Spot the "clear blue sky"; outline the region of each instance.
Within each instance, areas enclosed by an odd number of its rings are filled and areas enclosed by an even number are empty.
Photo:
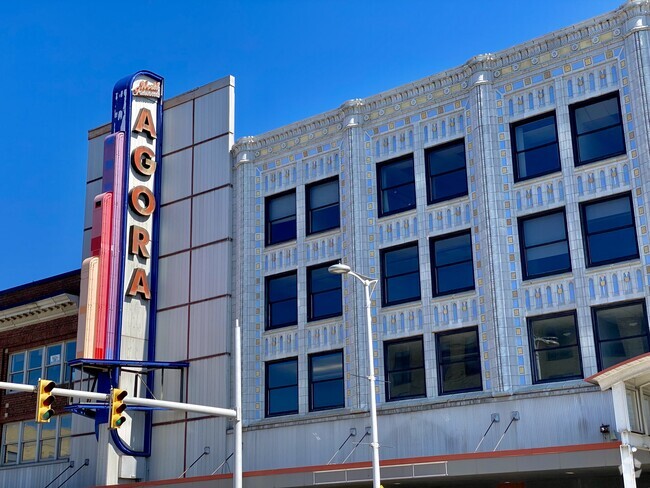
[[[168,98],[232,73],[236,79],[236,138],[259,133],[335,108],[348,99],[366,97],[461,64],[476,54],[498,51],[619,7],[625,0],[546,0],[539,2],[516,0],[412,1],[362,0],[251,0],[99,2],[5,1],[0,4],[0,91],[4,96],[0,112],[0,212],[3,234],[0,244],[0,290],[80,268],[88,130],[109,122],[111,89],[117,80],[139,69],[150,69],[165,77]]]

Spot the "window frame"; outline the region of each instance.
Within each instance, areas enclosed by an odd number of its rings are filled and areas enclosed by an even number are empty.
[[[297,240],[297,212],[296,189],[292,187],[292,189],[278,193],[272,194],[265,197],[264,207],[265,211],[264,218],[265,246],[267,247]],[[290,195],[292,193],[294,198],[293,219],[293,236],[289,238],[280,240],[273,240],[271,230],[273,223],[283,219],[277,219],[272,222],[269,218],[270,213],[269,209],[271,202],[276,199]],[[290,216],[282,218],[285,219],[290,217]]]
[[[519,246],[522,276],[522,280],[530,280],[537,279],[549,276],[572,272],[571,250],[568,238],[569,234],[565,207],[559,207],[550,210],[523,216],[518,218],[518,226]],[[533,246],[526,246],[526,235],[524,231],[524,222],[559,213],[562,213],[563,218],[565,238],[564,241],[566,243],[569,263],[567,268],[561,270],[544,272],[540,274],[530,275],[528,269],[527,250],[561,242],[562,240],[553,241]]]
[[[532,179],[562,171],[562,164],[559,146],[559,139],[557,123],[557,114],[555,110],[547,112],[523,119],[518,120],[510,123],[511,152],[514,180],[515,183]],[[520,151],[517,148],[517,144],[516,129],[530,123],[545,119],[553,116],[554,124],[555,142],[544,144]],[[519,173],[519,155],[526,152],[544,147],[550,146],[555,143],[557,154],[557,168],[529,176],[522,177]]]
[[[417,208],[417,192],[415,182],[415,161],[414,154],[412,153],[397,158],[381,162],[376,164],[377,192],[378,216],[379,218],[393,215],[412,210]],[[408,207],[389,211],[384,211],[383,206],[384,192],[394,188],[403,187],[407,186],[408,184],[412,185],[414,199],[411,205],[407,206]],[[387,188],[383,188],[382,183],[382,173],[384,169],[394,164],[405,162],[410,160],[412,173],[412,178],[410,182],[404,183],[399,185],[391,186]]]
[[[626,192],[607,196],[602,198],[580,202],[580,213],[582,234],[585,257],[586,267],[590,268],[636,259],[640,258],[638,237],[636,225],[636,214],[634,210],[634,202],[630,192]],[[631,227],[634,234],[634,239],[636,250],[635,254],[594,263],[591,258],[591,254],[589,240],[589,236]],[[622,199],[626,197],[628,199],[631,216],[632,224],[628,226],[623,226],[610,229],[593,234],[588,234],[586,210],[588,206],[601,203],[612,200]]]
[[[472,326],[435,333],[436,359],[436,366],[438,385],[438,392],[439,396],[444,396],[470,392],[483,391],[483,369],[481,353],[481,346],[479,341],[478,328],[477,326]],[[444,384],[442,375],[443,371],[442,364],[453,364],[451,363],[443,363],[441,360],[440,338],[446,336],[469,332],[474,332],[476,338],[477,350],[476,358],[478,361],[480,371],[479,376],[480,382],[480,386],[475,388],[469,388],[445,392],[444,389]]]
[[[264,290],[265,294],[265,331],[274,330],[297,325],[299,321],[298,314],[298,274],[297,270],[291,270],[291,271],[270,275],[265,277],[265,286]],[[269,283],[274,280],[287,277],[290,276],[294,276],[296,283],[294,296],[291,298],[270,302]],[[276,303],[289,301],[290,300],[295,300],[296,304],[295,312],[296,320],[289,323],[283,323],[279,325],[273,325],[272,322],[271,305]]]
[[[628,145],[625,136],[625,132],[622,114],[620,94],[618,90],[612,92],[577,102],[573,104],[569,105],[569,113],[571,130],[573,154],[574,158],[574,166],[578,167],[626,154]],[[620,134],[623,145],[623,151],[603,157],[597,157],[584,161],[580,161],[578,137],[599,132],[617,126],[620,128]],[[579,134],[577,132],[575,111],[577,110],[610,99],[616,99],[618,108],[618,124],[613,125]]]
[[[647,342],[649,351],[650,353],[650,333],[646,303],[645,299],[641,299],[639,300],[633,300],[618,302],[591,307],[592,328],[593,330],[597,364],[598,370],[599,372],[604,370],[602,362],[602,356],[601,343],[620,341],[621,339],[601,341],[599,331],[597,316],[597,312],[601,310],[620,308],[633,305],[641,305],[645,321],[645,324],[642,328],[644,334],[626,337],[625,339],[641,338],[645,337]]]
[[[24,465],[34,465],[40,463],[46,463],[70,458],[70,452],[66,455],[61,455],[62,444],[66,439],[70,439],[72,436],[71,428],[67,435],[62,435],[62,424],[64,419],[72,420],[72,414],[67,413],[54,416],[49,424],[41,424],[37,423],[33,420],[25,420],[5,423],[0,426],[0,467],[6,467]],[[42,448],[45,442],[54,438],[54,457],[48,457],[46,458],[42,456]],[[34,444],[34,460],[24,460],[23,451],[25,444]],[[15,446],[17,450],[16,453],[16,462],[5,462],[7,446]],[[35,440],[26,440],[24,437],[24,429],[29,424],[35,424]],[[10,425],[18,429],[18,436],[15,442],[7,443],[7,431]],[[55,421],[54,436],[49,438],[44,438],[44,429],[51,426],[52,421]]]
[[[340,301],[340,312],[336,312],[319,316],[314,316],[314,308],[313,301],[315,293],[312,292],[312,273],[314,270],[327,269],[332,265],[338,263],[338,261],[323,263],[312,266],[306,267],[307,297],[307,321],[312,322],[329,318],[342,316],[343,309],[342,288],[342,277],[339,275],[332,275],[332,277],[338,277],[338,288],[339,292],[338,296]],[[317,294],[334,291],[336,288],[328,289],[317,293]]]
[[[526,318],[531,365],[531,369],[533,378],[533,384],[545,384],[584,378],[584,371],[581,351],[580,338],[577,314],[577,310],[571,310],[562,312],[540,315],[531,316]],[[575,344],[567,346],[557,346],[553,348],[543,349],[536,349],[535,344],[533,330],[533,322],[539,320],[546,320],[564,317],[569,317],[573,317],[573,321],[576,341]],[[540,376],[535,358],[537,352],[543,350],[547,351],[552,350],[560,350],[570,348],[576,348],[578,356],[580,370],[579,375],[569,376],[552,379],[540,379]]]
[[[425,159],[426,178],[427,198],[427,204],[430,205],[457,198],[468,195],[469,191],[469,185],[467,179],[467,150],[465,142],[465,138],[460,138],[434,146],[426,148],[424,153]],[[431,155],[438,151],[450,148],[458,145],[462,145],[463,149],[464,165],[462,169],[456,169],[436,174],[435,177],[431,175]],[[454,173],[462,172],[464,176],[465,186],[464,191],[457,192],[451,195],[440,198],[433,198],[433,182],[434,178]]]
[[[311,183],[305,186],[305,197],[306,219],[306,235],[308,236],[317,234],[340,228],[340,189],[339,176],[319,180]],[[316,210],[333,207],[335,204],[331,204],[314,209],[311,205],[311,190],[315,187],[322,185],[328,184],[336,181],[337,185],[337,201],[335,205],[337,208],[337,220],[335,225],[316,231],[311,230],[313,221],[312,212]]]
[[[431,268],[432,278],[431,282],[432,286],[433,297],[437,297],[451,295],[467,291],[474,290],[476,285],[474,259],[474,253],[472,235],[471,229],[466,229],[461,231],[430,237],[429,241],[429,245]],[[437,271],[439,267],[436,265],[435,248],[434,244],[441,241],[462,236],[467,234],[469,237],[469,248],[471,257],[469,260],[459,261],[455,263],[440,266],[440,268],[468,262],[471,263],[472,273],[472,285],[465,287],[443,292],[439,292],[439,281]]]
[[[380,250],[381,276],[381,295],[382,307],[385,307],[422,300],[422,291],[420,271],[421,271],[419,252],[419,242],[417,241],[412,241]],[[417,298],[408,298],[389,302],[387,297],[388,291],[388,282],[391,278],[413,274],[412,272],[388,277],[386,275],[386,270],[385,259],[386,255],[392,252],[407,248],[415,246],[418,263],[417,277],[418,275],[418,290],[419,290]]]
[[[345,408],[345,381],[344,358],[342,349],[330,351],[325,351],[308,355],[308,373],[309,395],[309,411],[311,412],[329,410],[340,408]],[[340,359],[341,373],[340,378],[336,378],[316,381],[313,378],[313,359],[318,357],[339,355]],[[323,383],[335,382],[333,381],[340,381],[341,385],[341,395],[342,403],[331,406],[320,407],[314,406],[314,386]]]
[[[50,343],[37,347],[23,350],[19,350],[9,353],[7,368],[7,381],[12,383],[12,375],[22,375],[22,380],[20,383],[28,384],[29,371],[38,371],[37,367],[29,368],[29,354],[36,351],[41,351],[40,378],[46,379],[48,367],[59,366],[60,368],[59,378],[52,380],[58,385],[64,385],[71,384],[71,376],[70,369],[68,365],[68,351],[73,346],[76,356],[76,340],[68,340],[66,341]],[[60,360],[56,363],[48,364],[48,349],[52,348],[57,346],[61,347]],[[14,356],[23,355],[23,367],[21,371],[12,369]],[[7,394],[19,393],[17,390],[7,390]],[[75,357],[70,358],[75,360]]]
[[[299,386],[300,383],[298,357],[296,356],[265,362],[265,413],[267,418],[299,414],[299,408],[300,410],[299,401],[300,397]],[[285,362],[295,362],[296,377],[296,381],[295,385],[289,385],[273,388],[273,390],[284,388],[295,387],[296,391],[296,396],[295,400],[296,408],[295,410],[279,412],[280,413],[270,413],[270,401],[269,372],[270,366]]]
[[[426,388],[426,362],[424,346],[424,338],[421,336],[414,336],[383,342],[384,363],[385,393],[386,402],[392,402],[427,397]],[[418,341],[421,349],[422,365],[418,367],[410,367],[406,369],[402,369],[390,370],[388,366],[389,352],[389,347],[407,343],[416,343]],[[390,379],[391,373],[402,372],[411,372],[417,370],[422,370],[423,386],[424,393],[420,395],[415,395],[392,397],[390,386],[391,386]]]

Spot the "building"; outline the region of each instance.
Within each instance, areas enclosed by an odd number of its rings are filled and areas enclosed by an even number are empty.
[[[153,197],[143,196],[140,217],[159,219],[146,232],[160,237],[131,248],[126,274],[147,265],[125,303],[139,301],[156,327],[128,324],[111,361],[164,362],[144,382],[156,398],[232,407],[232,331],[236,318],[243,327],[244,463],[245,486],[343,486],[370,479],[368,395],[364,298],[358,282],[328,273],[328,266],[340,262],[377,280],[372,310],[374,362],[383,486],[623,486],[618,465],[646,467],[650,461],[650,393],[636,370],[650,351],[647,305],[650,256],[646,203],[650,197],[650,111],[648,107],[650,1],[632,0],[614,11],[495,54],[476,56],[463,65],[259,136],[234,140],[234,78],[228,77],[165,102],[164,109],[133,109],[131,119],[115,109],[113,124],[90,131],[84,257],[93,255],[95,197],[106,191],[106,135],[118,132],[121,119],[134,120],[131,145],[147,144],[152,156],[131,159],[145,163],[136,180],[150,184]],[[156,486],[231,486],[232,425],[228,420],[173,412],[134,413],[130,429],[108,437],[103,427],[94,438],[92,422],[74,416],[71,459],[77,464],[89,456],[91,469],[76,485],[128,483]],[[163,99],[155,75],[138,73],[128,83],[134,98]],[[133,368],[116,379],[130,391],[142,380]],[[152,168],[153,154],[162,154],[159,172]],[[173,362],[182,374],[161,374]]]
[[[6,382],[36,384],[39,378],[47,378],[61,385],[70,383],[71,372],[65,363],[75,357],[80,274],[77,270],[0,292],[0,377]],[[38,424],[34,421],[36,401],[33,394],[0,390],[0,424],[2,431],[0,486],[43,486],[62,473],[61,482],[73,473],[70,464],[72,414],[57,415],[48,423]],[[63,407],[63,403],[58,399],[55,405],[57,410]]]

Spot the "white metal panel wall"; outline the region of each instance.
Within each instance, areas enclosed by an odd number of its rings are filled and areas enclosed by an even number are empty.
[[[152,453],[149,464],[149,479],[155,480],[164,479],[173,479],[178,477],[183,471],[184,423],[173,424],[154,426],[152,434]]]
[[[192,227],[192,245],[197,246],[224,239],[232,235],[231,226],[231,208],[232,190],[229,186],[221,189],[202,194],[194,198],[193,204]]]
[[[190,101],[165,110],[163,116],[164,116],[163,133],[163,155],[192,145],[192,135],[193,123],[192,116],[193,110],[192,101]]]
[[[231,242],[222,242],[216,244],[203,247],[192,251],[191,288],[191,300],[196,301],[223,295],[230,292],[231,253],[232,247]]]
[[[190,199],[163,206],[159,211],[161,212],[160,229],[160,247],[159,251],[161,256],[183,250],[188,249],[190,244]]]
[[[231,453],[226,453],[225,446],[225,433],[228,421],[223,418],[211,418],[188,423],[187,436],[187,462],[188,466],[203,453],[205,447],[210,447],[210,454],[202,458],[187,474],[188,477],[193,477],[211,474],[225,459]],[[229,460],[230,472],[234,466],[234,459]]]
[[[159,259],[158,292],[158,310],[185,303],[188,301],[189,290],[188,286],[189,280],[189,251]]]
[[[86,181],[91,181],[102,177],[103,173],[103,152],[105,136],[101,136],[88,140],[88,155],[87,168]]]
[[[194,153],[194,191],[198,193],[230,183],[231,179],[231,164],[229,154],[229,149],[232,145],[232,135],[227,135],[195,146]]]
[[[90,256],[90,247],[92,230],[90,229],[86,229],[88,230],[84,230],[83,235],[82,252],[82,256],[81,263],[86,257]]]
[[[194,119],[195,125],[194,138],[194,142],[198,143],[206,140],[229,132],[233,132],[234,126],[234,86],[227,86],[224,88],[200,97],[195,100],[195,110]]]
[[[198,303],[191,306],[190,315],[190,335],[189,358],[202,357],[227,351],[231,349],[231,344],[229,331],[232,326],[230,315],[231,300],[230,296]]]
[[[438,403],[425,410],[398,411],[392,410],[399,403],[405,406],[408,402],[397,402],[379,409],[378,427],[381,459],[392,459],[473,452],[490,423],[493,412],[500,414],[500,422],[493,425],[478,452],[491,452],[510,422],[512,411],[518,411],[521,419],[513,423],[499,447],[498,451],[604,442],[599,430],[600,423],[613,424],[613,409],[609,392],[590,391],[571,395],[546,396],[544,392],[521,399],[491,400],[480,403],[464,404],[460,401],[453,405]],[[278,428],[270,427],[272,419],[267,420],[262,428],[247,431],[244,440],[246,446],[244,464],[247,470],[326,464],[354,427],[358,435],[351,441],[359,442],[370,422],[367,414],[351,414],[346,412],[337,418],[330,417],[321,421],[278,424]],[[369,461],[371,456],[368,436],[347,462]],[[344,449],[334,458],[334,463],[340,463],[353,449],[349,440]],[[393,414],[383,414],[389,407]],[[285,446],[281,451],[277,445]]]
[[[195,404],[217,406],[227,408],[235,408],[228,403],[230,387],[230,355],[222,355],[215,357],[207,358],[193,361],[189,370],[189,387],[188,402]],[[190,418],[201,417],[203,414],[195,414],[189,413]],[[225,437],[223,441],[225,444]]]
[[[188,197],[191,193],[192,179],[192,148],[162,157],[161,170],[162,177],[161,190],[161,204],[165,204],[179,199]]]
[[[88,229],[92,228],[92,214],[94,206],[94,201],[95,197],[101,193],[102,186],[102,182],[100,178],[100,180],[96,180],[86,184],[86,191],[84,215],[84,229]]]
[[[157,313],[156,359],[162,361],[181,361],[186,358],[187,344],[187,306],[183,306],[163,311]]]

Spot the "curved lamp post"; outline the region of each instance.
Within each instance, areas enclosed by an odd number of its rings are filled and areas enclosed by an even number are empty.
[[[328,271],[333,274],[346,275],[350,275],[358,279],[364,285],[365,295],[366,319],[368,347],[368,379],[370,383],[370,391],[369,389],[372,440],[371,444],[372,450],[372,458],[373,488],[380,488],[379,442],[378,441],[377,418],[377,412],[375,392],[375,387],[376,381],[374,373],[374,355],[372,335],[371,310],[371,295],[378,280],[367,277],[354,272],[349,266],[340,263],[329,266]]]

